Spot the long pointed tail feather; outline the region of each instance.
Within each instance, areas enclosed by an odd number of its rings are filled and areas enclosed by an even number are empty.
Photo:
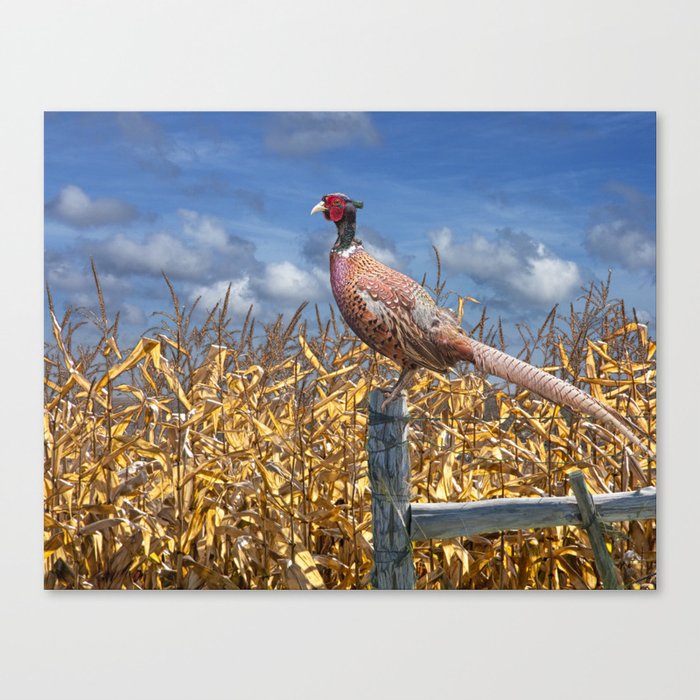
[[[655,459],[655,455],[639,438],[635,433],[636,427],[616,410],[604,404],[580,389],[538,368],[487,345],[470,338],[469,343],[471,354],[467,359],[471,360],[478,369],[524,387],[553,402],[565,405],[580,413],[588,414],[613,428],[647,453],[651,458]]]

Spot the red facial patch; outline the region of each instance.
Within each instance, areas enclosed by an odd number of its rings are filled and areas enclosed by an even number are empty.
[[[340,221],[343,218],[346,201],[340,197],[330,197],[325,201],[328,208],[328,218],[334,222]]]

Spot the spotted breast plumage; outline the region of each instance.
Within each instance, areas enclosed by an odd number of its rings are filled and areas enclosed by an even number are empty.
[[[327,220],[334,222],[337,228],[337,238],[330,252],[330,277],[333,294],[341,314],[354,333],[370,347],[401,366],[399,380],[383,404],[393,401],[420,367],[443,372],[461,361],[470,361],[481,370],[522,386],[550,400],[595,417],[616,430],[653,457],[651,451],[635,434],[636,427],[615,410],[576,387],[540,369],[469,337],[450,310],[439,307],[424,288],[408,276],[383,264],[367,252],[356,236],[356,213],[363,205],[341,193],[332,193],[324,196],[311,213],[322,212]]]

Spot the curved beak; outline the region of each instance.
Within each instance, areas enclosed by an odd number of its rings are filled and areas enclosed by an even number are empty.
[[[319,212],[324,212],[328,211],[328,209],[323,201],[320,201],[319,203],[314,206],[310,213],[312,215]]]

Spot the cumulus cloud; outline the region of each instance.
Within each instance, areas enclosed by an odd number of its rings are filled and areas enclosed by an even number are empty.
[[[126,224],[137,216],[137,210],[127,203],[115,198],[101,198],[91,199],[80,187],[73,185],[69,185],[62,188],[57,196],[45,205],[45,211],[48,216],[60,222],[76,228],[87,228],[113,224]]]
[[[165,232],[157,232],[147,236],[142,240],[135,240],[122,233],[117,234],[95,248],[95,256],[104,266],[121,274],[145,275],[159,275],[164,272],[175,279],[185,279],[196,280],[209,265],[210,257],[209,251],[186,246],[177,237]]]
[[[330,288],[327,271],[315,267],[309,270],[303,269],[288,261],[268,263],[256,276],[246,275],[238,279],[225,278],[206,285],[197,285],[192,287],[189,296],[191,302],[199,297],[203,309],[210,309],[223,299],[230,283],[229,309],[232,313],[246,314],[251,304],[255,307],[257,318],[274,318],[279,312],[286,313],[293,312],[302,302],[307,301],[312,303],[330,300]]]
[[[90,251],[102,269],[122,275],[136,276],[140,275],[160,277],[162,271],[171,278],[207,285],[242,271],[254,271],[262,265],[255,257],[255,247],[253,243],[228,233],[221,222],[212,217],[183,209],[178,212],[182,221],[182,231],[180,235],[165,231],[152,232],[138,239],[121,232],[105,240],[91,244]]]
[[[266,264],[264,276],[253,284],[261,296],[272,301],[296,305],[306,300],[313,302],[321,299],[325,295],[318,275],[300,268],[291,262],[287,261]]]
[[[177,211],[183,221],[183,229],[186,235],[198,243],[205,247],[209,247],[218,251],[224,251],[229,243],[229,236],[220,221],[187,209],[181,209]]]
[[[648,231],[640,230],[625,220],[617,220],[593,225],[587,232],[585,243],[587,250],[596,256],[612,263],[618,263],[628,270],[651,269],[655,267],[656,255],[655,241]]]
[[[500,229],[493,237],[476,234],[462,241],[455,241],[452,231],[447,227],[430,234],[432,242],[439,250],[443,267],[449,271],[467,274],[477,282],[489,286],[498,293],[527,304],[546,306],[567,299],[580,288],[582,280],[580,270],[575,262],[559,258],[542,243],[523,233],[515,233],[508,229]]]
[[[257,300],[250,287],[250,279],[247,275],[237,280],[219,280],[209,285],[197,285],[191,291],[189,297],[191,302],[198,298],[204,309],[210,309],[223,300],[230,284],[231,288],[229,299],[229,310],[235,313],[246,314],[251,304],[256,304]]]
[[[65,255],[54,251],[46,254],[45,261],[45,280],[53,294],[58,294],[64,297],[72,306],[90,306],[95,304],[97,296],[94,278],[89,263],[82,258],[80,264],[76,263],[76,256],[71,254]],[[127,281],[117,275],[102,271],[98,269],[100,284],[108,305],[119,299],[130,289]]]
[[[167,306],[168,291],[161,278],[163,271],[174,284],[178,295],[192,303],[199,297],[198,313],[204,313],[223,299],[230,283],[229,312],[244,315],[253,304],[256,317],[264,321],[272,319],[279,313],[293,312],[302,302],[321,303],[331,300],[327,263],[301,265],[285,259],[267,263],[257,258],[255,242],[230,234],[221,220],[189,209],[180,209],[178,213],[181,225],[172,229],[139,233],[122,231],[100,240],[81,243],[81,260],[92,257],[95,261],[110,308],[119,309],[124,324],[143,326],[149,313]],[[46,278],[48,283],[74,305],[94,306],[96,298],[89,263],[83,263],[79,270],[73,261],[77,256],[75,248],[51,252],[46,259]]]
[[[354,112],[326,112],[312,113],[301,112],[276,115],[271,119],[265,141],[267,148],[281,155],[288,156],[303,156],[326,150],[350,146],[373,146],[379,144],[379,134],[368,115]]]
[[[654,200],[635,189],[622,184],[617,183],[609,186],[608,190],[617,200],[592,210],[591,215],[591,224],[586,234],[584,244],[588,252],[610,264],[618,264],[629,270],[653,270],[656,262],[655,217],[655,209]]]

